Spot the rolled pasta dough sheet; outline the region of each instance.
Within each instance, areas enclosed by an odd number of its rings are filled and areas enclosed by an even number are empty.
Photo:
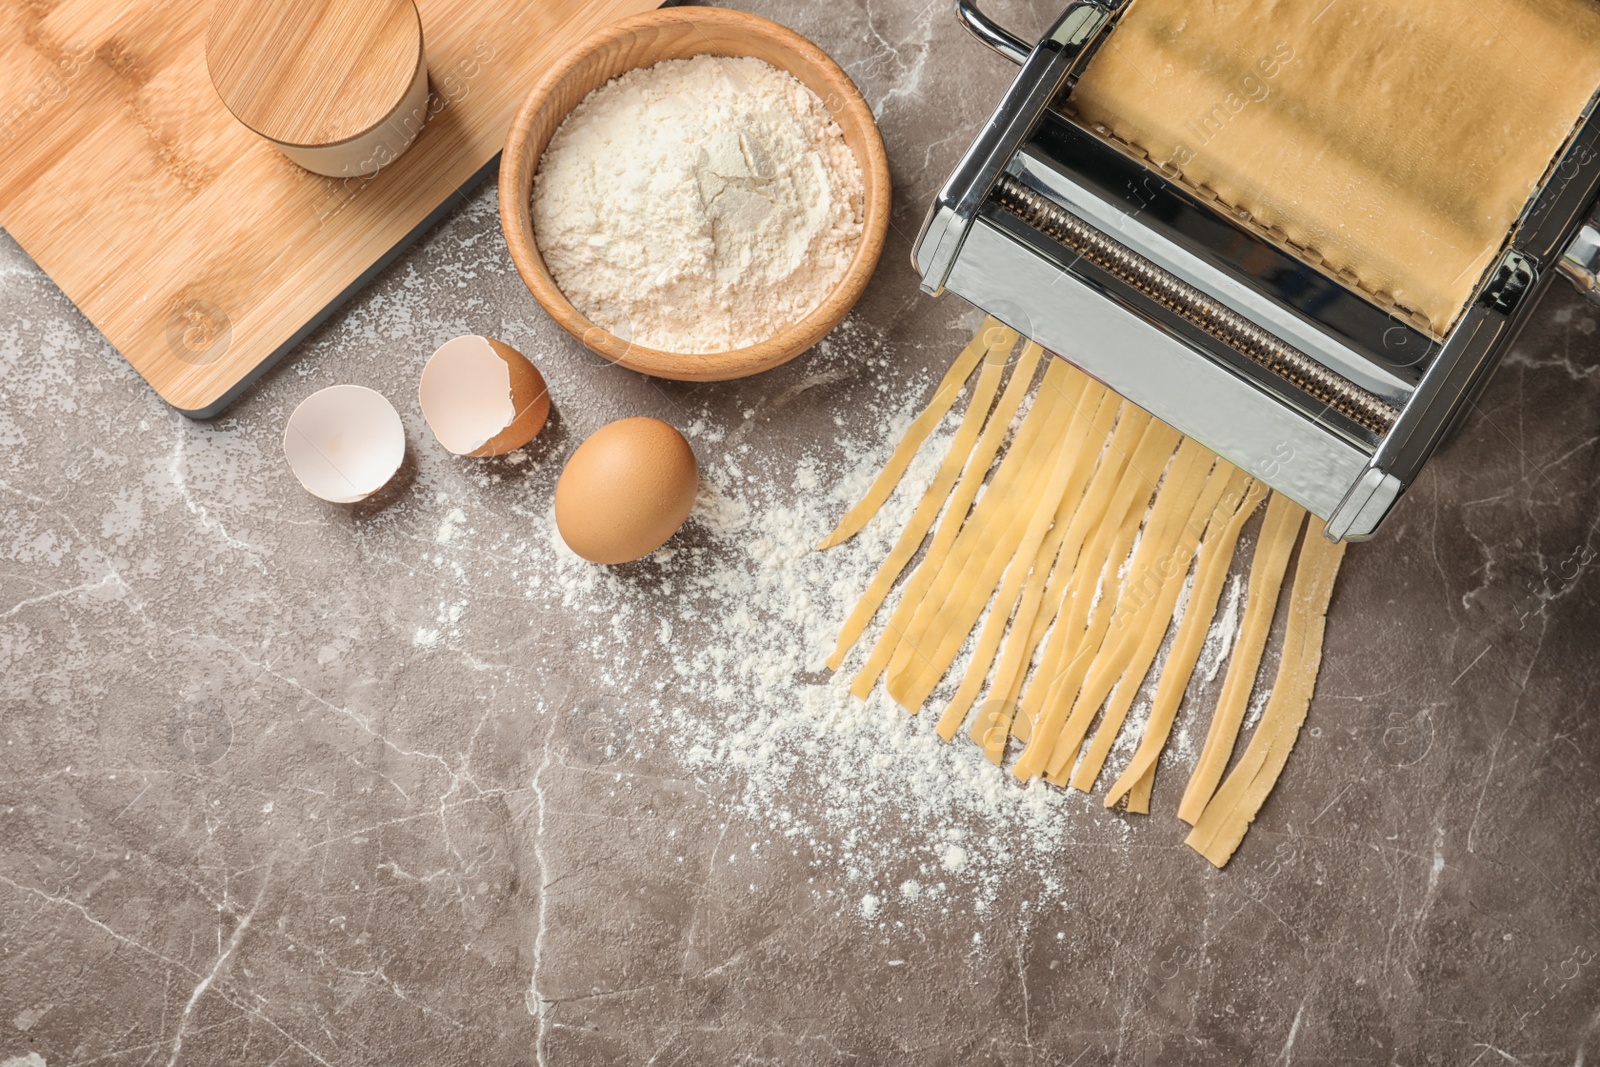
[[[1214,197],[1350,283],[1441,335],[1456,320],[1600,84],[1600,5],[1587,0],[1135,0],[1076,85],[1069,106],[1081,118],[1141,152],[1191,188]]]

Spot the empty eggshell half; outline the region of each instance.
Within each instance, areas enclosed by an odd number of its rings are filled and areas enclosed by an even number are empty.
[[[434,353],[424,368],[418,394],[424,416],[439,442],[452,453],[475,457],[502,455],[526,445],[544,426],[551,406],[543,375],[520,352],[501,341],[470,334],[447,342]]]
[[[302,485],[313,495],[334,503],[352,503],[364,499],[384,486],[399,469],[404,459],[405,437],[399,414],[391,403],[376,391],[356,385],[337,385],[314,393],[300,404],[290,416],[284,433],[284,450],[289,466]]]

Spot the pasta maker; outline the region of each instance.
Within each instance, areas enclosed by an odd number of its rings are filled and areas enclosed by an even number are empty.
[[[975,0],[955,0],[958,17],[978,39],[1022,68],[994,113],[938,195],[915,245],[913,261],[927,293],[955,292],[1325,519],[1331,541],[1370,539],[1430,457],[1463,420],[1551,279],[1563,272],[1593,297],[1600,265],[1600,227],[1592,221],[1600,185],[1600,126],[1592,101],[1515,224],[1461,317],[1440,337],[1191,193],[1167,172],[1072,119],[1066,106],[1078,78],[1127,5],[1116,0],[1074,0],[1034,47],[984,16]]]

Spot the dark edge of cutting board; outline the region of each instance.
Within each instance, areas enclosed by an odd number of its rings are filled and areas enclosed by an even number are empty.
[[[461,205],[490,177],[497,173],[501,155],[497,152],[489,161],[333,299],[281,345],[210,405],[196,410],[188,410],[168,404],[193,421],[209,419],[221,413],[336,312],[434,227]]]

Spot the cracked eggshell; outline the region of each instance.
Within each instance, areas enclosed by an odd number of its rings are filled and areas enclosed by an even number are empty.
[[[470,334],[453,339],[437,349],[424,368],[419,388],[419,401],[425,418],[441,445],[454,454],[476,457],[496,456],[511,452],[527,444],[544,427],[551,407],[546,383],[539,371],[518,351],[500,341]]]
[[[594,432],[571,456],[557,484],[554,509],[558,529],[567,546],[584,559],[601,564],[618,564],[640,559],[661,547],[678,531],[692,510],[698,489],[698,469],[694,453],[682,434],[666,423],[651,418],[637,417],[615,421]]]
[[[292,412],[284,432],[284,450],[289,466],[302,485],[315,496],[334,503],[353,503],[367,498],[388,483],[404,461],[405,434],[398,412],[386,398],[372,389],[354,385],[336,385],[310,395]]]

